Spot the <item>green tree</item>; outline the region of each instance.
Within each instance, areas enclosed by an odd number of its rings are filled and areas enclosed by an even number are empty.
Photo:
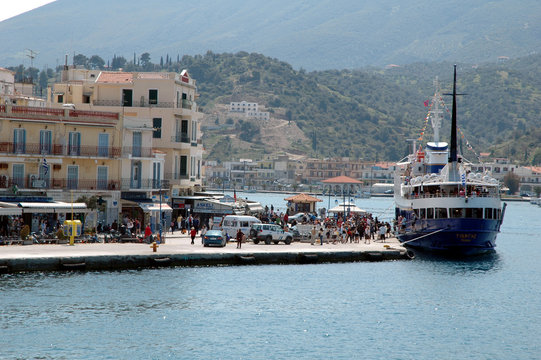
[[[112,68],[116,70],[117,69],[124,68],[124,65],[125,67],[127,60],[123,57],[121,56],[117,57],[116,54],[113,58],[111,65]]]
[[[509,172],[504,176],[503,181],[505,186],[509,188],[509,192],[510,194],[514,194],[519,190],[520,180],[519,176],[512,172]]]
[[[149,69],[151,66],[152,65],[150,55],[147,51],[140,56],[140,58],[141,66],[145,69]]]
[[[105,62],[101,57],[97,55],[92,55],[88,61],[88,66],[92,69],[103,69],[105,64]]]
[[[84,55],[82,54],[78,54],[73,57],[73,63],[75,66],[79,65],[86,66],[88,61],[88,58]]]
[[[46,89],[48,85],[48,76],[46,71],[44,70],[42,70],[39,75],[39,85],[42,89]]]

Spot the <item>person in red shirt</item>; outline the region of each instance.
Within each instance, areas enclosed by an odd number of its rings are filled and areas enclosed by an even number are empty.
[[[150,242],[150,238],[152,234],[152,232],[149,224],[148,223],[145,229],[144,234],[145,240]]]
[[[191,244],[194,244],[194,240],[195,238],[197,233],[194,227],[192,227],[190,233],[191,240]]]

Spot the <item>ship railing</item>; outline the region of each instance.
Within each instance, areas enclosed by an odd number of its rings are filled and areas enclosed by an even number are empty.
[[[466,197],[470,199],[478,197],[479,198],[493,198],[497,197],[497,193],[488,192],[490,193],[470,194],[444,194],[440,193],[432,194],[406,194],[403,198],[410,199],[418,199],[439,198],[464,198]]]

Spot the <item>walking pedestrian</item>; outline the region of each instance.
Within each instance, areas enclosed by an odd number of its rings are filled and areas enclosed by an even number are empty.
[[[322,226],[319,230],[319,235],[320,245],[323,245],[323,230]]]
[[[315,226],[314,225],[311,231],[311,245],[315,245],[316,235],[317,235],[317,231]]]
[[[244,234],[239,227],[236,236],[237,246],[240,250],[242,242],[244,235]]]

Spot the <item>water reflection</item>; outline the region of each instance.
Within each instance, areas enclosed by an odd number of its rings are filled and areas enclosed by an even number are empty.
[[[474,256],[467,257],[445,256],[419,251],[415,252],[416,257],[414,261],[421,267],[427,267],[434,272],[447,275],[476,276],[482,274],[498,272],[503,268],[503,260],[499,254],[495,252]]]

